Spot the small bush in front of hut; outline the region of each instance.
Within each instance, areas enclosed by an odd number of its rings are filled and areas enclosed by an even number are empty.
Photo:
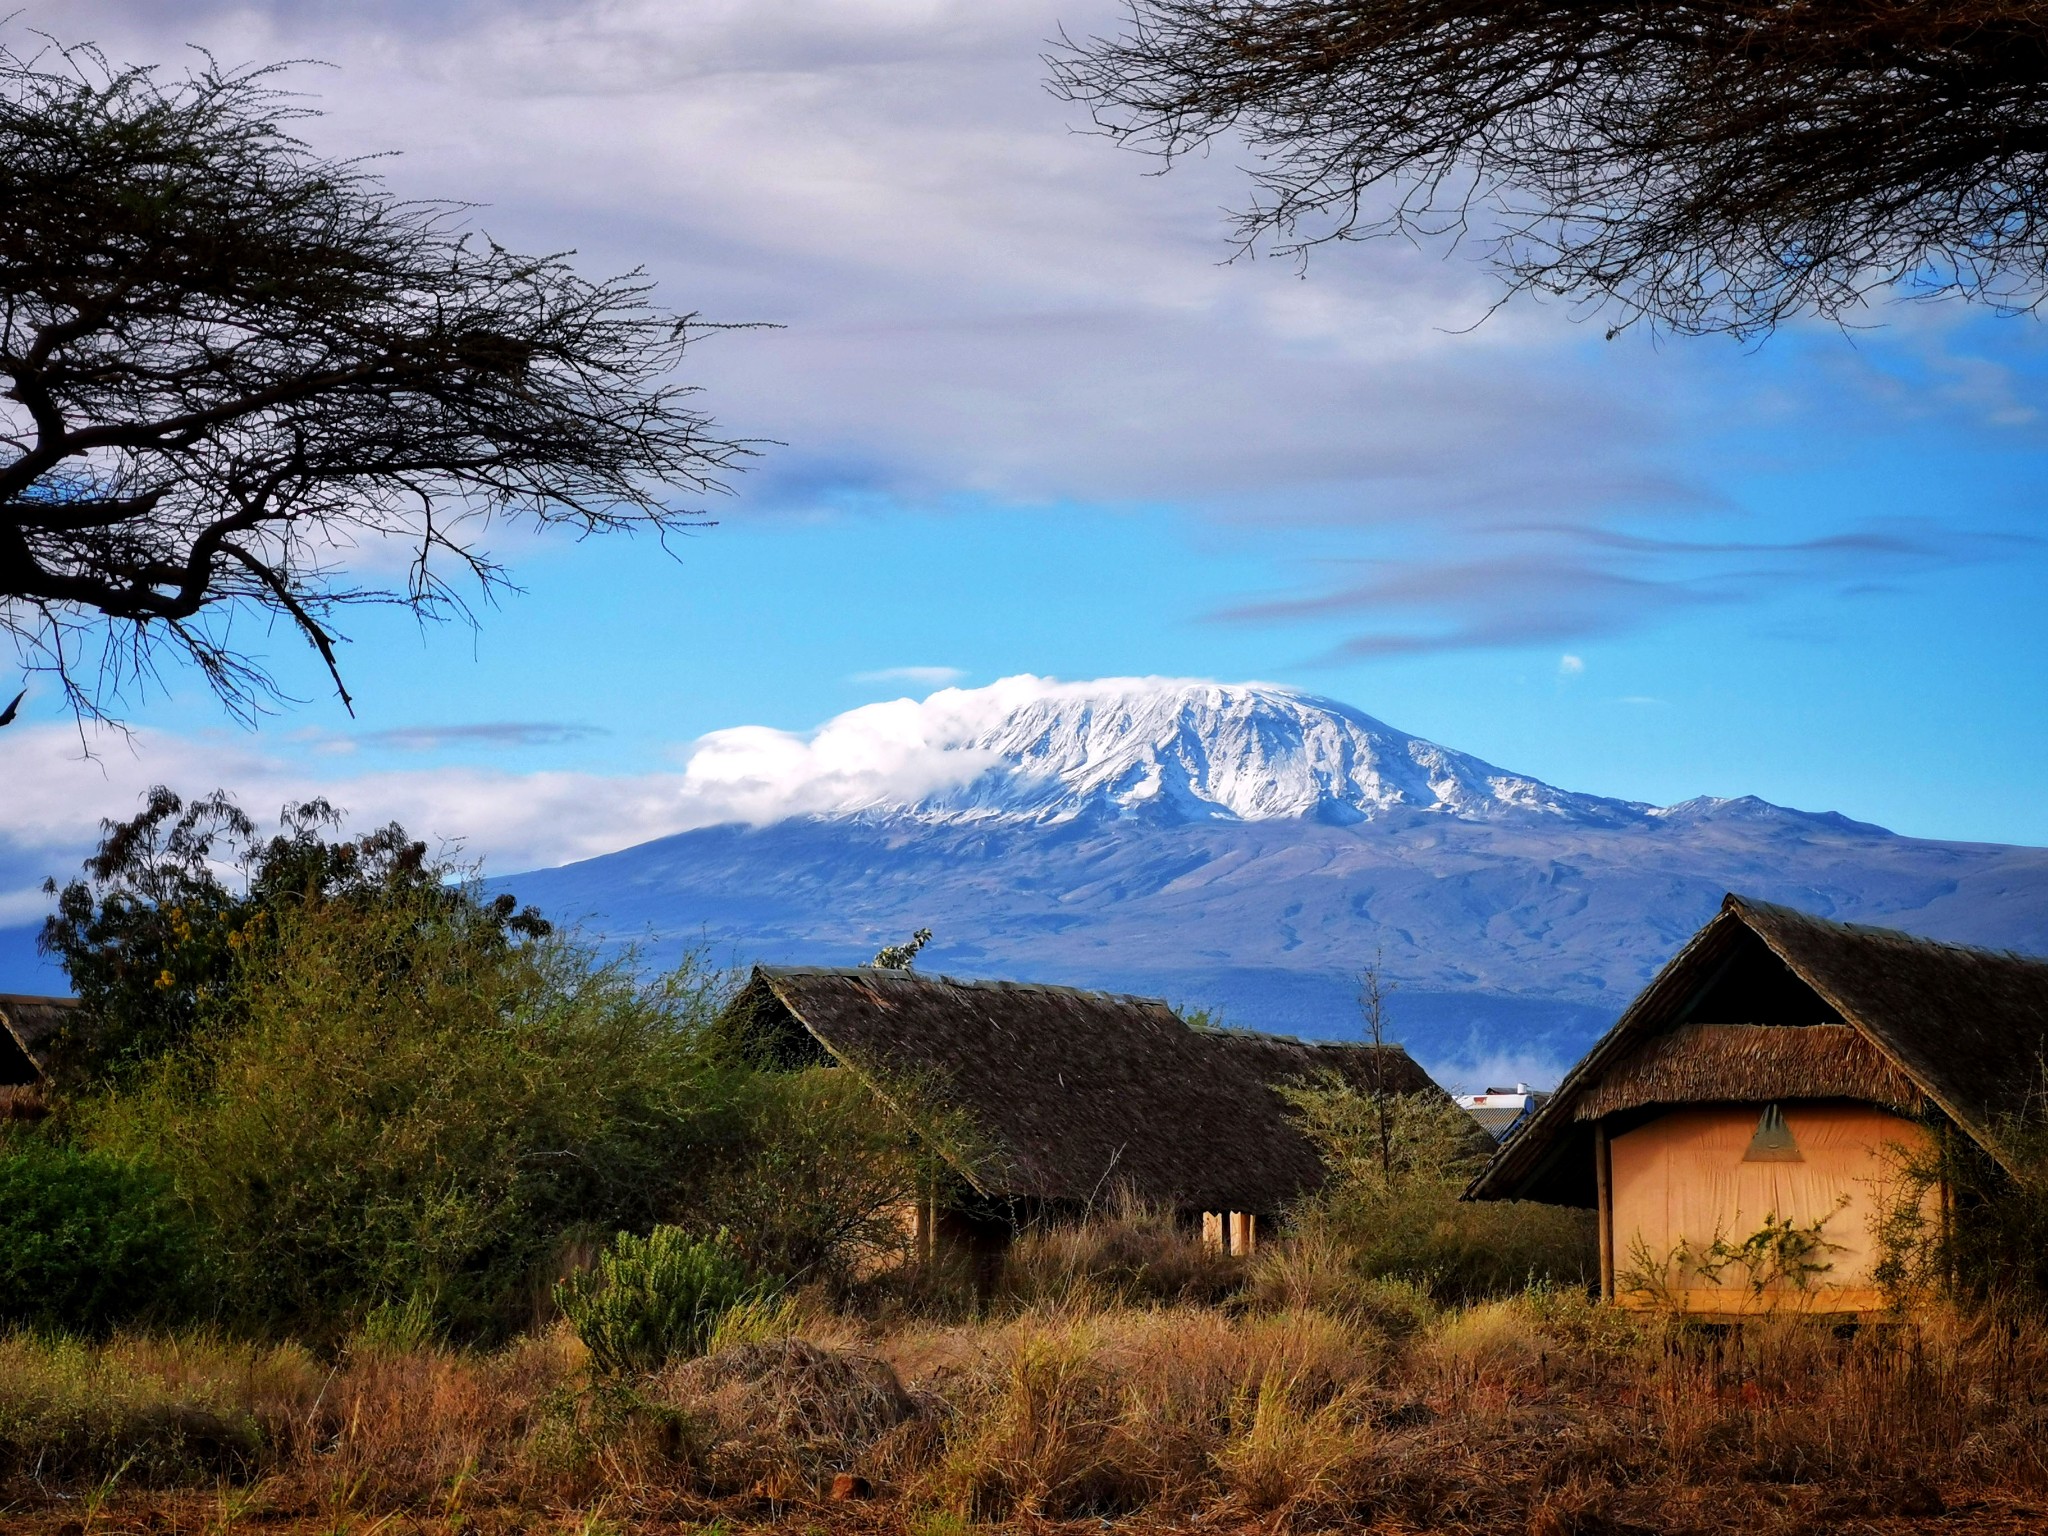
[[[723,1228],[711,1239],[696,1238],[680,1227],[656,1226],[645,1238],[622,1232],[598,1256],[594,1267],[572,1275],[555,1287],[555,1299],[601,1372],[615,1376],[649,1373],[672,1359],[703,1354],[723,1318],[736,1307],[760,1297],[760,1288]]]

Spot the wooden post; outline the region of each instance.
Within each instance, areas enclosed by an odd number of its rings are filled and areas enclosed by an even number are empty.
[[[1250,1256],[1256,1249],[1256,1217],[1253,1213],[1233,1212],[1229,1214],[1230,1241],[1228,1251],[1239,1256]]]
[[[1610,1145],[1604,1119],[1594,1124],[1601,1298],[1610,1301],[1614,1299],[1616,1281],[1614,1243],[1614,1218]]]
[[[1202,1238],[1205,1248],[1220,1252],[1227,1251],[1227,1238],[1223,1214],[1215,1212],[1203,1212],[1202,1217]]]

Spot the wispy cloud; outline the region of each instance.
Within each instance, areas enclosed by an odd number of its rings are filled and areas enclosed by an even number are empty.
[[[863,684],[886,683],[908,683],[922,686],[941,687],[961,681],[967,674],[963,669],[946,666],[899,666],[852,674],[848,681]]]
[[[463,724],[423,725],[388,728],[363,733],[351,739],[364,745],[400,751],[425,752],[466,745],[513,749],[567,744],[610,734],[601,728],[584,724],[510,721]]]
[[[1890,521],[1797,541],[1677,538],[1595,526],[1529,522],[1501,527],[1487,537],[1496,552],[1475,560],[1450,550],[1395,559],[1326,562],[1326,568],[1365,574],[1316,589],[1237,605],[1210,615],[1215,622],[1283,625],[1364,617],[1372,627],[1335,643],[1324,659],[1339,660],[1571,642],[1628,632],[1689,608],[1754,602],[1799,589],[1858,594],[1880,576],[1895,582],[1928,572],[2004,558],[2041,548],[2043,540],[2019,533],[1943,528],[1924,522]]]

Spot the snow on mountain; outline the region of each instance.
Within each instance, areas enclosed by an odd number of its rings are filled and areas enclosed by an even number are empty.
[[[1082,816],[1132,817],[1157,822],[1311,819],[1342,824],[1406,809],[1475,819],[1530,814],[1603,821],[1639,816],[1649,808],[1564,791],[1397,730],[1339,702],[1272,685],[1137,677],[1068,683],[1023,674],[978,689],[943,689],[920,701],[905,699],[849,711],[807,736],[750,727],[707,735],[690,761],[686,778],[703,803],[731,806],[734,819],[760,824],[792,815],[906,815],[933,822],[1012,820],[1059,822]]]
[[[1090,813],[1181,821],[1302,819],[1349,823],[1408,808],[1477,819],[1516,812],[1604,818],[1645,809],[1566,792],[1394,729],[1343,704],[1283,687],[1143,678],[1062,684],[1018,677],[981,690],[948,690],[925,707],[958,734],[946,747],[994,761],[964,785],[929,793],[909,808],[914,815],[950,820],[994,816],[1056,821]]]

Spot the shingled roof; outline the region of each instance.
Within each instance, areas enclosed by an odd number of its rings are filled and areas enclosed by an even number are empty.
[[[1888,929],[1839,923],[1730,893],[1718,913],[1667,965],[1561,1084],[1556,1094],[1496,1155],[1468,1189],[1469,1199],[1534,1198],[1591,1203],[1590,1121],[1601,1115],[1657,1103],[1760,1102],[1793,1097],[1851,1097],[1913,1112],[1930,1104],[1997,1157],[1999,1121],[2026,1110],[2041,1091],[2048,1057],[2048,960],[1941,943]]]
[[[1101,1202],[1119,1189],[1171,1208],[1275,1213],[1322,1181],[1323,1166],[1271,1087],[1333,1071],[1355,1084],[1402,1092],[1442,1092],[1400,1046],[1321,1044],[1232,1030],[1199,1030],[1185,1023],[1164,1001],[1063,987],[931,977],[904,970],[757,967],[732,1007],[758,1049],[787,1065],[828,1058],[857,1070],[887,1098],[909,1089],[965,1115],[988,1144],[988,1155],[962,1171],[983,1194],[1073,1203]]]

